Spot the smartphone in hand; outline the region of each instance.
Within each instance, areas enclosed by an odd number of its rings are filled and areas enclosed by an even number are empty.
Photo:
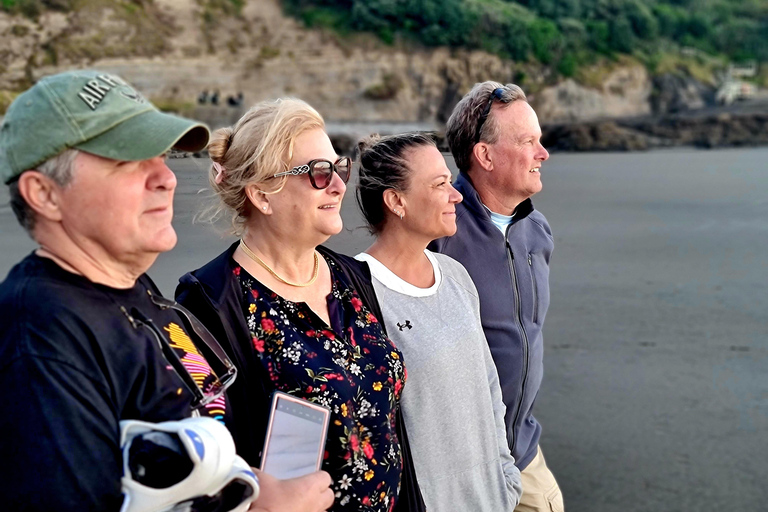
[[[330,409],[277,390],[273,395],[269,421],[260,469],[280,479],[299,477],[319,470],[322,463],[330,415]]]

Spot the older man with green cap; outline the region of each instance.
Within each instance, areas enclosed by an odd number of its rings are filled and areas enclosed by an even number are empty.
[[[0,176],[9,187],[12,210],[39,247],[14,267],[0,286],[0,384],[4,396],[0,410],[0,458],[6,468],[0,481],[0,499],[3,510],[119,510],[121,498],[120,420],[169,421],[196,415],[211,416],[225,422],[230,414],[224,391],[235,375],[232,365],[210,336],[163,297],[145,273],[160,253],[173,249],[177,237],[171,224],[176,177],[165,163],[165,154],[172,148],[187,151],[203,150],[210,136],[207,126],[161,112],[119,77],[96,71],[74,71],[43,78],[10,105],[0,129]],[[261,494],[253,509],[322,511],[332,503],[329,478],[321,472],[302,479],[282,482],[261,474]]]

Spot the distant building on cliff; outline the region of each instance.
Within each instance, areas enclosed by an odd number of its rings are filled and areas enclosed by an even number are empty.
[[[753,78],[757,75],[757,63],[753,61],[741,64],[730,64],[721,85],[717,91],[715,98],[718,104],[729,105],[736,101],[751,99],[755,97],[757,93],[757,88],[753,83],[743,80]]]

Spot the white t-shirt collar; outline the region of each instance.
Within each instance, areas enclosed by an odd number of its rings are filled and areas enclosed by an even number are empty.
[[[364,252],[355,256],[356,260],[368,263],[372,276],[378,280],[388,288],[399,293],[413,297],[424,297],[436,294],[441,282],[442,278],[438,262],[433,254],[425,248],[424,252],[431,264],[434,272],[435,283],[430,288],[421,288],[413,285],[400,278],[381,262],[369,254]]]

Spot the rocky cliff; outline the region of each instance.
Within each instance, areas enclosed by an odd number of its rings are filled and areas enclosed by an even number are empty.
[[[23,89],[40,76],[73,67],[96,67],[121,74],[159,104],[200,116],[216,124],[228,123],[233,112],[208,107],[195,110],[197,96],[203,91],[219,91],[221,99],[243,92],[246,104],[267,98],[289,95],[302,97],[320,110],[328,119],[338,121],[403,122],[437,124],[444,122],[454,104],[475,82],[492,79],[505,83],[525,77],[523,86],[531,93],[542,122],[560,122],[620,115],[638,115],[650,113],[653,84],[643,66],[629,63],[608,73],[602,83],[589,88],[570,80],[548,87],[551,78],[545,68],[513,62],[481,52],[423,49],[410,46],[387,46],[367,35],[340,37],[322,30],[308,29],[283,13],[278,0],[249,0],[237,12],[232,3],[219,0],[79,0],[76,12],[44,12],[37,20],[0,13],[0,36],[4,42],[0,55],[0,90],[7,94]]]
[[[457,101],[476,82],[491,79],[504,83],[521,80],[553,145],[564,149],[633,149],[665,144],[673,139],[650,128],[657,116],[704,107],[713,103],[714,88],[680,72],[650,76],[643,65],[625,57],[600,70],[585,70],[580,84],[571,79],[556,83],[548,68],[509,61],[483,52],[442,49],[426,49],[404,44],[388,46],[369,35],[338,36],[327,31],[307,28],[284,13],[278,0],[247,0],[241,6],[226,0],[72,0],[77,9],[70,12],[44,12],[35,19],[0,12],[0,115],[14,95],[43,75],[74,67],[93,67],[117,73],[133,83],[158,105],[205,121],[216,127],[234,122],[248,105],[263,99],[289,95],[301,97],[320,110],[337,133],[346,132],[350,141],[374,127],[385,132],[411,128],[440,129]],[[219,98],[219,105],[199,104],[198,97],[204,91]],[[636,122],[606,122],[608,118],[649,119],[640,129]],[[243,93],[243,102],[231,109],[225,100]]]
[[[0,89],[8,91],[20,90],[40,76],[75,66],[95,67],[120,74],[160,104],[182,108],[194,105],[201,91],[219,91],[222,98],[242,92],[246,103],[290,94],[304,98],[331,120],[439,122],[458,99],[474,82],[492,78],[509,83],[520,66],[485,53],[389,47],[366,35],[342,38],[321,30],[305,29],[299,22],[284,15],[277,0],[252,0],[245,3],[240,13],[213,9],[210,2],[191,0],[155,0],[138,9],[133,2],[88,1],[74,13],[44,13],[37,23],[24,17],[0,13],[0,36],[4,42],[0,55]],[[207,116],[216,115],[210,108],[200,113]],[[543,80],[535,72],[531,83]]]

